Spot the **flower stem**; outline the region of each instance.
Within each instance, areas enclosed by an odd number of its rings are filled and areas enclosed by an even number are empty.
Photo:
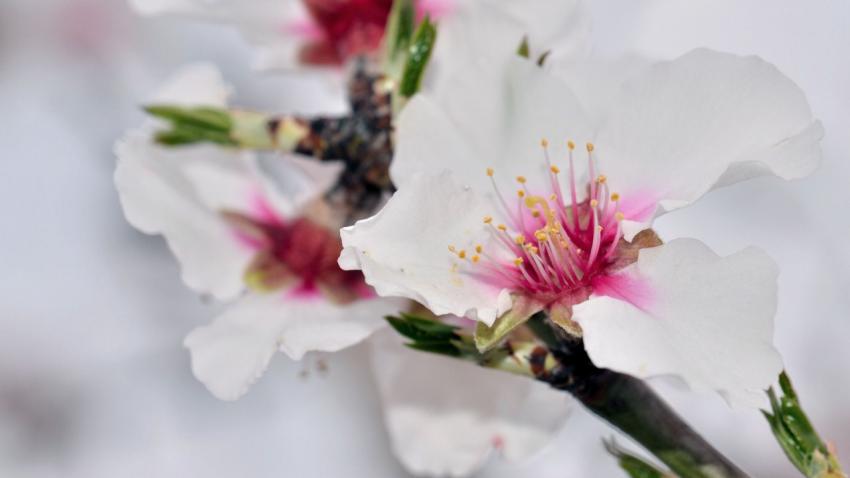
[[[586,408],[616,427],[642,445],[679,476],[683,478],[711,478],[715,477],[736,478],[749,476],[708,443],[650,388],[642,381],[633,377],[606,369],[597,368],[589,359],[580,340],[563,333],[546,318],[539,314],[527,323],[536,336],[545,343],[560,364],[550,373],[537,377],[556,389],[568,392],[581,402]]]

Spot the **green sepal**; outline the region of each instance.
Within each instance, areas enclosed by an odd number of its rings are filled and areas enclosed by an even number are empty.
[[[513,303],[511,309],[496,319],[493,325],[489,327],[482,322],[478,322],[475,332],[474,337],[475,344],[480,352],[485,352],[491,349],[497,345],[509,334],[516,328],[523,324],[532,316],[543,309],[543,304],[526,298],[523,296],[512,296]]]
[[[437,36],[436,26],[427,15],[418,27],[408,50],[408,57],[405,63],[399,87],[399,94],[403,97],[408,98],[412,96],[419,90],[424,73],[432,52]]]
[[[150,105],[143,108],[147,113],[170,123],[170,129],[158,131],[154,136],[156,142],[163,145],[174,146],[206,142],[235,147],[236,143],[230,135],[233,126],[233,122],[228,111],[212,107],[184,107],[169,105]]]
[[[175,125],[190,125],[207,130],[213,130],[223,132],[229,132],[232,127],[232,123],[229,112],[220,108],[208,107],[194,107],[190,108],[168,105],[150,105],[144,107],[144,110],[151,115],[168,121]]]
[[[395,0],[387,22],[385,33],[385,61],[391,64],[395,62],[400,54],[404,52],[410,44],[412,38],[414,33],[415,23],[415,9],[413,0]]]

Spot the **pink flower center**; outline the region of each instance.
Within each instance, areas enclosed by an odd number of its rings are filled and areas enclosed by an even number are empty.
[[[237,213],[224,213],[226,217],[233,226],[240,241],[255,250],[257,254],[246,272],[246,279],[250,286],[264,290],[275,290],[294,284],[293,291],[300,294],[309,294],[320,292],[337,302],[348,302],[357,298],[371,297],[373,293],[359,271],[345,271],[339,268],[337,259],[343,247],[338,234],[306,217],[300,217],[287,222],[276,216],[261,214],[262,218],[251,218]]]
[[[370,53],[380,46],[388,16],[392,6],[392,0],[303,0],[311,16],[321,31],[321,39],[304,47],[301,53],[301,58],[305,63],[320,64],[338,64],[353,56]]]
[[[464,262],[464,272],[486,282],[541,301],[548,304],[558,301],[579,302],[587,297],[600,277],[608,273],[617,260],[618,246],[622,237],[621,222],[624,216],[620,209],[620,194],[610,192],[606,177],[595,173],[592,143],[587,145],[589,179],[585,186],[587,198],[579,201],[579,187],[576,182],[573,160],[574,143],[569,142],[568,191],[563,191],[558,177],[561,173],[560,169],[551,163],[547,149],[548,144],[544,139],[543,144],[546,163],[549,171],[549,194],[539,194],[527,188],[525,176],[515,178],[519,185],[515,201],[509,200],[499,189],[493,177],[495,173],[491,168],[487,170],[503,211],[504,223],[496,223],[492,216],[485,216],[484,221],[495,240],[490,242],[496,250],[488,250],[480,243],[469,250],[449,246],[449,250]]]

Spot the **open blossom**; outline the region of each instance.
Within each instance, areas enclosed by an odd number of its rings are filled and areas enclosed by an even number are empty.
[[[237,399],[263,372],[277,349],[298,360],[307,351],[335,351],[359,342],[383,325],[382,315],[398,311],[400,302],[376,298],[359,273],[343,271],[334,263],[341,247],[336,229],[340,225],[322,205],[321,194],[335,181],[339,169],[293,158],[275,157],[273,162],[261,163],[253,153],[241,153],[209,145],[170,149],[155,144],[151,136],[157,126],[152,124],[131,132],[115,147],[119,160],[115,178],[124,211],[130,223],[144,232],[163,235],[181,264],[183,280],[195,290],[221,300],[234,301],[211,325],[200,327],[187,336],[185,344],[191,351],[193,372],[219,399]],[[206,64],[188,67],[159,93],[155,100],[184,105],[224,106],[228,92],[216,69]],[[267,169],[284,168],[278,172],[279,181],[272,181]]]
[[[141,13],[151,15],[168,14],[194,17],[236,26],[249,41],[258,47],[258,67],[262,69],[290,69],[301,65],[318,66],[340,65],[356,55],[376,56],[383,41],[385,25],[392,6],[392,0],[131,0],[131,4]],[[558,2],[547,0],[420,0],[415,3],[418,16],[427,15],[441,23],[434,58],[472,58],[488,52],[515,49],[524,35],[531,34],[536,43],[557,48],[558,54],[567,54],[584,45],[577,40],[585,37],[588,26],[585,16],[577,14],[578,1]]]
[[[360,342],[385,326],[384,316],[405,309],[408,301],[376,298],[360,272],[342,271],[336,263],[341,247],[337,221],[319,198],[336,180],[340,168],[291,157],[274,156],[273,161],[261,161],[252,153],[241,153],[214,146],[168,148],[154,144],[152,137],[157,125],[151,123],[126,135],[117,145],[118,164],[115,179],[127,220],[142,232],[163,235],[181,264],[183,280],[194,290],[231,303],[213,323],[196,329],[184,340],[192,355],[193,372],[217,398],[235,400],[262,374],[277,349],[298,360],[308,351],[335,351]],[[568,398],[541,384],[405,348],[397,335],[389,331],[372,341],[373,367],[394,449],[405,467],[421,474],[463,476],[477,469],[497,450],[510,459],[524,458],[541,449],[567,416]],[[159,92],[154,100],[189,106],[224,106],[229,92],[212,65],[189,66]],[[486,391],[513,381],[513,385],[500,393],[498,403]],[[533,404],[545,404],[544,411],[531,412]],[[459,383],[476,384],[465,389]]]
[[[457,72],[454,89],[416,96],[403,111],[398,124],[397,153],[390,173],[399,190],[379,214],[343,230],[343,251],[339,263],[346,269],[360,269],[379,295],[410,297],[437,314],[465,315],[487,324],[519,323],[541,309],[571,334],[581,337],[594,364],[640,377],[676,375],[696,389],[717,391],[731,402],[761,404],[762,394],[783,367],[772,341],[778,267],[761,251],[752,247],[723,258],[695,239],[677,239],[663,244],[649,227],[659,214],[688,205],[715,187],[766,173],[789,179],[809,174],[819,161],[822,131],[798,86],[761,59],[697,50],[672,61],[654,64],[573,62],[546,71],[523,59],[471,67]]]

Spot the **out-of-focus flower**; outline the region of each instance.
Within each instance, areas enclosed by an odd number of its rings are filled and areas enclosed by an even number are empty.
[[[789,179],[808,175],[819,161],[822,127],[812,116],[804,95],[795,84],[762,59],[697,50],[675,60],[651,65],[629,64],[629,68],[571,62],[555,76],[522,59],[468,68],[454,76],[454,88],[415,96],[401,114],[392,177],[399,190],[379,214],[343,230],[342,268],[361,271],[380,296],[411,297],[437,314],[456,314],[478,319],[480,345],[485,348],[541,309],[568,332],[581,337],[594,364],[640,377],[676,375],[695,389],[716,390],[730,401],[761,404],[764,391],[783,367],[772,341],[778,267],[762,251],[752,248],[721,258],[696,239],[677,239],[663,245],[649,228],[655,216],[689,204],[713,188],[766,173]],[[576,159],[570,137],[586,140],[586,160]]]
[[[258,50],[257,66],[262,69],[289,69],[302,65],[322,66],[339,65],[357,55],[377,56],[383,41],[385,26],[393,4],[391,0],[132,0],[131,4],[142,14],[153,15],[167,14],[185,16],[234,25]],[[579,14],[578,1],[552,2],[548,0],[421,0],[416,3],[417,16],[427,15],[441,23],[435,58],[475,58],[490,52],[516,48],[524,35],[531,35],[535,44],[546,45],[565,55],[584,47],[584,43],[589,23],[584,15]]]
[[[309,351],[334,351],[364,340],[386,324],[383,317],[409,306],[406,300],[376,298],[360,272],[342,271],[336,262],[342,246],[337,232],[340,220],[321,199],[335,181],[341,168],[281,155],[268,158],[216,146],[198,145],[169,148],[155,144],[152,138],[161,125],[153,121],[123,137],[116,149],[119,161],[115,179],[127,220],[142,232],[163,235],[181,264],[183,280],[194,290],[224,301],[235,300],[212,324],[195,329],[184,342],[191,351],[193,372],[219,399],[238,399],[263,372],[277,348],[296,360]],[[391,332],[372,341],[373,363],[393,446],[402,463],[417,474],[463,476],[479,468],[496,449],[509,459],[520,459],[539,451],[566,418],[569,399],[543,385],[461,362],[406,349]],[[186,106],[224,107],[228,93],[217,70],[206,64],[186,68],[156,96],[155,101]]]
[[[296,360],[310,350],[335,351],[361,341],[383,325],[382,315],[399,310],[399,301],[377,299],[359,274],[340,270],[335,261],[342,246],[336,232],[340,222],[323,205],[321,195],[336,179],[338,168],[286,157],[275,157],[273,162],[262,162],[256,155],[208,146],[193,146],[171,150],[153,143],[154,123],[128,133],[115,149],[119,159],[115,179],[126,217],[137,229],[150,234],[162,234],[181,264],[183,281],[195,290],[221,300],[236,300],[210,325],[195,329],[184,342],[192,352],[194,374],[220,399],[237,399],[264,371],[277,348]],[[207,64],[185,68],[155,99],[185,105],[224,106],[228,92],[217,70]],[[270,168],[286,168],[278,174],[280,181],[271,181]]]

